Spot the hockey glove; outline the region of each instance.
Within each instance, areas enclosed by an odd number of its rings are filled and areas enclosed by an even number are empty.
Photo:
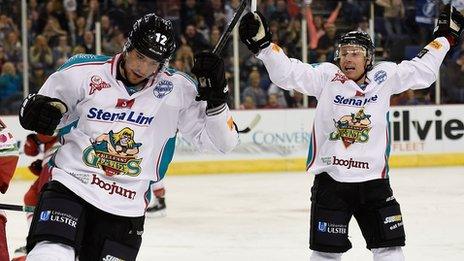
[[[268,25],[263,15],[259,12],[252,13],[250,12],[243,16],[240,22],[239,29],[239,33],[241,41],[247,46],[250,51],[256,54],[262,49],[266,48],[270,45],[272,36]]]
[[[223,59],[216,55],[210,52],[202,52],[195,55],[194,60],[194,65],[191,71],[196,77],[198,81],[198,94],[196,98],[197,101],[207,101],[208,109],[218,107],[227,102],[229,97],[227,83],[225,76],[224,63]]]
[[[25,154],[33,157],[38,155],[40,151],[40,147],[39,147],[41,143],[40,142],[38,139],[36,134],[29,134],[26,139],[26,141],[23,148]]]
[[[439,16],[437,25],[434,30],[433,35],[435,38],[440,37],[446,37],[449,42],[451,47],[456,46],[460,40],[464,25],[464,18],[462,14],[449,4],[447,4],[442,11]]]
[[[21,126],[25,129],[35,131],[41,134],[49,135],[53,135],[54,131],[59,123],[63,115],[68,110],[66,105],[60,99],[52,98],[38,94],[30,94],[23,102],[20,111],[19,117]]]
[[[39,176],[40,176],[41,173],[43,168],[42,165],[43,161],[39,159],[36,160],[30,164],[28,168],[34,175]]]

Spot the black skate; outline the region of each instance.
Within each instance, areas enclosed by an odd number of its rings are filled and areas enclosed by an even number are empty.
[[[147,207],[146,216],[149,217],[162,217],[166,216],[166,207],[165,198],[163,197],[155,197],[151,203],[150,203],[148,209]]]

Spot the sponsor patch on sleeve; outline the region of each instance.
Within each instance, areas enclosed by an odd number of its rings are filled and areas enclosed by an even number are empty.
[[[417,55],[418,58],[422,58],[426,53],[428,53],[429,50],[424,48],[424,49],[421,50]]]
[[[433,41],[427,45],[433,48],[438,50],[442,48],[442,45],[439,41],[435,40]]]
[[[234,126],[234,122],[232,117],[229,117],[227,121],[227,124],[230,130],[233,130]]]
[[[278,45],[274,44],[272,44],[272,50],[277,53],[278,53],[282,50],[281,49]]]

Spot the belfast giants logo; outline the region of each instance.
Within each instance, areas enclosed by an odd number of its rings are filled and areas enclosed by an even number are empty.
[[[138,158],[139,148],[143,145],[134,140],[135,132],[127,127],[117,132],[113,132],[112,130],[108,133],[101,134],[93,141],[91,146],[87,147],[83,152],[83,162],[88,166],[102,169],[107,176],[119,175],[138,176],[141,171],[140,165],[142,161],[142,158]]]
[[[160,99],[162,98],[171,92],[173,88],[173,84],[171,81],[163,80],[156,85],[153,91],[153,92],[155,96],[156,97]]]
[[[356,142],[360,142],[363,143],[368,141],[369,137],[369,133],[371,129],[371,123],[370,119],[371,115],[365,114],[363,107],[356,114],[351,112],[351,115],[345,115],[341,117],[338,121],[333,120],[337,130],[329,134],[329,140],[342,140],[346,149],[352,144]]]
[[[378,83],[376,84],[381,84],[383,82],[387,79],[387,73],[383,70],[379,70],[381,71],[377,71],[374,76],[374,81]]]

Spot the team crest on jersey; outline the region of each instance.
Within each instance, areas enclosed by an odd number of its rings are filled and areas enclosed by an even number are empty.
[[[340,72],[337,72],[332,80],[331,80],[332,82],[339,81],[343,84],[350,79],[347,78],[347,76]]]
[[[96,91],[100,91],[105,88],[109,88],[112,86],[101,79],[101,77],[97,75],[93,75],[90,80],[90,88],[89,95],[91,95]]]
[[[107,176],[122,175],[126,175],[134,177],[139,175],[141,171],[140,165],[143,158],[137,158],[139,151],[139,147],[143,145],[134,141],[134,131],[127,127],[117,132],[112,131],[100,135],[92,142],[92,146],[86,148],[83,153],[83,161],[88,166],[103,169]]]
[[[387,73],[383,70],[379,70],[381,71],[377,71],[374,76],[374,81],[378,83],[376,84],[381,84],[383,82],[387,79]]]
[[[342,140],[346,149],[352,144],[356,142],[364,143],[368,141],[369,137],[369,133],[371,129],[371,124],[370,117],[372,116],[364,113],[364,108],[361,108],[356,114],[352,113],[349,115],[343,115],[337,122],[334,118],[334,124],[337,130],[329,134],[329,140]]]
[[[156,85],[153,91],[153,92],[155,96],[156,97],[160,99],[162,98],[171,92],[173,88],[173,83],[170,81],[166,80],[162,80]]]

